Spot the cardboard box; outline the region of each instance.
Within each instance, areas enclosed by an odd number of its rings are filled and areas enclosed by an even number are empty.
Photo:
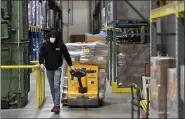
[[[71,35],[70,38],[70,43],[81,42],[85,42],[85,35]]]
[[[106,41],[106,37],[96,36],[85,36],[85,42],[96,42],[97,41],[102,42]]]

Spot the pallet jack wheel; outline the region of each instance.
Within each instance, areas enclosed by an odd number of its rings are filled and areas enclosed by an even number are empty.
[[[104,100],[100,99],[99,100],[99,104],[100,106],[104,105]]]
[[[63,99],[65,100],[61,100],[62,107],[63,106],[68,106],[67,101],[67,99]]]
[[[68,104],[62,104],[62,106],[68,106]]]

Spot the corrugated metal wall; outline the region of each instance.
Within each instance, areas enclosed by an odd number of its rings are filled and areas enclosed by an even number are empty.
[[[75,34],[75,35],[78,34],[84,34],[85,32],[89,32],[89,1],[75,1],[69,0],[69,5],[68,4],[68,1],[62,1],[63,13],[63,20],[64,24],[63,29],[63,38],[64,42],[65,42],[69,41],[70,35]],[[68,6],[69,6],[70,12],[69,17],[69,27],[67,26],[68,24]],[[73,5],[73,9],[72,7]]]

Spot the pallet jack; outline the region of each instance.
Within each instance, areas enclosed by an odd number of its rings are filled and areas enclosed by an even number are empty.
[[[68,69],[68,78],[67,95],[67,99],[62,99],[62,104],[66,106],[78,106],[86,108],[89,106],[96,106],[103,105],[103,101],[99,99],[99,95],[98,78],[98,67],[93,65],[90,65],[81,64],[77,65],[73,65],[74,69]]]

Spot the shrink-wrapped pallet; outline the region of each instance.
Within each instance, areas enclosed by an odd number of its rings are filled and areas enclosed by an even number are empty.
[[[83,44],[79,43],[67,43],[66,46],[69,52],[70,51],[81,52]]]
[[[30,26],[32,23],[32,1],[29,1],[28,4],[28,22]]]
[[[47,9],[46,11],[47,6],[46,8],[46,2],[48,1],[42,1],[41,8],[41,25],[44,27],[46,27],[46,19],[47,21],[46,13]]]
[[[99,97],[100,99],[104,99],[105,98],[106,86],[106,70],[104,69],[99,69],[98,77],[99,76],[98,78],[99,80],[98,84],[99,82]]]
[[[100,99],[104,99],[105,98],[106,86],[106,72],[108,56],[108,45],[104,43],[98,42],[92,42],[90,43],[67,43],[66,45],[72,60],[74,63],[74,61],[82,64],[87,64],[94,65],[98,66],[99,70],[98,76],[99,92],[99,97]],[[63,73],[62,76],[64,80],[67,80],[67,73]],[[63,71],[67,71],[67,66],[66,62],[64,62],[63,69],[66,69]],[[65,83],[64,84],[65,86]]]
[[[124,53],[120,53],[117,55],[118,59],[118,63],[117,61],[118,65],[118,66],[122,66],[126,65],[126,55]]]
[[[178,113],[177,98],[177,69],[175,68],[169,68],[168,71],[168,78],[167,93],[167,102],[166,100],[167,104],[167,110],[168,118],[178,118]]]
[[[92,64],[92,61],[93,55],[81,55],[80,58],[80,63],[88,64]]]
[[[98,65],[106,65],[108,60],[108,57],[106,56],[93,56],[93,62],[91,63]]]
[[[152,57],[151,60],[151,111],[151,118],[167,118],[168,112],[168,78],[168,68],[175,68],[175,59],[170,57]]]
[[[30,24],[35,25],[36,25],[36,19],[35,21],[36,17],[36,1],[30,1],[31,3],[30,2],[31,6],[31,21],[32,23]]]

